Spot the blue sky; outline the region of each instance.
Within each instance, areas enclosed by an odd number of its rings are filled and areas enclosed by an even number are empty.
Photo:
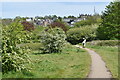
[[[0,9],[0,15],[2,12],[2,17],[5,18],[13,18],[17,16],[27,17],[25,16],[32,17],[39,16],[52,15],[63,16],[61,17],[71,15],[78,16],[80,14],[93,14],[94,12],[94,7],[95,5],[96,12],[100,14],[101,14],[101,11],[104,11],[105,7],[105,6],[109,4],[109,2],[2,2],[2,9]],[[1,7],[1,2],[0,5]]]

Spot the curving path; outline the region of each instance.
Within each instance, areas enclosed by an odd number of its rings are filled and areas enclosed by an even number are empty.
[[[91,66],[91,70],[88,76],[88,78],[112,78],[112,76],[108,69],[106,67],[105,63],[97,53],[92,50],[91,50],[87,48],[83,48],[84,49],[88,51],[91,57],[92,61]],[[77,45],[74,46],[81,48],[82,48],[81,46]]]

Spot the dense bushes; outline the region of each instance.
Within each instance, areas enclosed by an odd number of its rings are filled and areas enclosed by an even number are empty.
[[[88,39],[86,40],[94,40],[96,36],[96,26],[98,25],[93,25],[91,26],[86,26],[78,28],[73,28],[68,31],[67,32],[67,41],[73,44],[76,44],[82,41],[82,37],[83,39],[84,37]]]
[[[104,46],[118,46],[119,45],[119,41],[117,40],[97,40],[99,41],[94,41],[87,43],[91,45]]]
[[[24,26],[24,30],[31,31],[35,29],[33,28],[35,28],[33,24],[26,21],[23,21],[22,24]]]
[[[87,20],[83,20],[75,23],[74,26],[75,27],[81,27],[87,25],[99,24],[101,21],[101,16],[99,15],[92,15],[94,16],[90,16],[85,19]]]
[[[54,28],[57,27],[62,29],[64,29],[62,30],[66,32],[68,29],[68,27],[63,23],[59,21],[57,21],[52,23],[51,23],[50,27]]]
[[[44,46],[43,51],[45,53],[52,53],[61,52],[63,48],[65,41],[66,36],[64,31],[62,29],[58,28],[52,28],[54,29],[50,29],[47,31],[42,33],[41,36],[41,42],[43,45]]]
[[[29,54],[29,50],[25,48],[21,48],[17,47],[17,44],[22,42],[20,41],[26,40],[24,39],[25,37],[26,36],[24,30],[23,32],[23,27],[19,22],[15,22],[13,23],[9,26],[7,26],[3,27],[2,34],[2,70],[3,74],[8,72],[9,71],[20,71],[26,69],[28,69],[23,65],[27,62],[29,62],[29,58],[27,54],[28,52]]]
[[[13,22],[12,19],[8,18],[4,19],[1,20],[3,21],[1,21],[3,26],[9,25]]]

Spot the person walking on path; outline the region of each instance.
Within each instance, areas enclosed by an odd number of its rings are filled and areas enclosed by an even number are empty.
[[[82,43],[84,49],[86,44],[86,39],[84,37],[83,39],[83,42]]]

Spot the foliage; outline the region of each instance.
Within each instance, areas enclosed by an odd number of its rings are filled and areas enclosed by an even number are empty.
[[[120,14],[119,16],[120,10],[119,11],[120,7],[120,2],[119,1],[117,2],[116,0],[115,2],[111,2],[107,7],[106,5],[106,10],[103,12],[102,17],[102,22],[100,26],[97,31],[97,35],[99,39],[103,40],[114,39],[119,39],[120,37],[119,31],[120,25]]]
[[[54,28],[57,27],[62,29],[66,32],[68,29],[68,27],[63,23],[59,21],[57,21],[52,23],[51,23],[50,27]]]
[[[27,47],[32,50],[39,50],[42,46],[42,44],[40,43],[25,43],[17,45],[19,47]]]
[[[24,63],[29,62],[29,58],[27,54],[28,52],[29,54],[29,50],[25,48],[20,48],[16,46],[19,42],[20,43],[26,39],[24,39],[25,37],[26,36],[24,31],[23,30],[23,26],[18,22],[20,21],[18,21],[13,23],[9,26],[7,26],[3,27],[2,34],[2,70],[3,74],[8,72],[11,71],[20,71],[26,69],[27,69],[24,65]]]
[[[52,28],[47,31],[48,32],[43,32],[41,35],[41,42],[43,45],[44,46],[43,51],[45,53],[52,53],[61,52],[63,48],[65,41],[66,36],[63,30],[59,28],[54,28],[52,29]]]
[[[99,40],[90,42],[88,43],[92,45],[103,46],[118,46],[119,42],[118,40]]]
[[[75,23],[74,25],[75,27],[79,27],[87,25],[97,24],[101,22],[101,18],[100,15],[93,15],[95,16],[90,16],[85,19],[87,20],[83,20]]]
[[[34,43],[40,43],[40,36],[41,32],[47,28],[48,27],[44,27],[42,26],[36,25],[34,30],[32,31],[30,37],[31,35],[31,37],[30,41]]]
[[[86,26],[78,28],[73,28],[68,30],[67,33],[67,41],[73,44],[78,44],[76,43],[82,42],[82,41],[84,37],[87,38],[87,41],[92,40],[94,40],[96,36],[96,30],[97,26],[96,28],[97,25],[94,25],[90,26]]]
[[[74,16],[69,15],[67,18],[76,19],[76,17]]]
[[[31,31],[33,31],[35,27],[34,26],[33,24],[26,21],[23,21],[22,24],[24,26],[24,30]]]
[[[29,54],[29,55],[31,59],[31,62],[34,64],[28,64],[27,66],[33,67],[32,68],[30,72],[17,72],[5,74],[2,75],[3,78],[31,78],[31,79],[34,78],[83,78],[87,77],[88,74],[90,70],[91,59],[89,54],[85,50],[77,48],[75,46],[69,45],[65,45],[65,47],[61,54],[53,53],[55,54],[38,54],[39,52],[39,50]],[[37,45],[36,43],[35,45]],[[79,49],[79,51],[77,50]]]
[[[11,24],[13,22],[11,18],[4,18],[6,19],[2,19],[2,25],[5,26]]]

